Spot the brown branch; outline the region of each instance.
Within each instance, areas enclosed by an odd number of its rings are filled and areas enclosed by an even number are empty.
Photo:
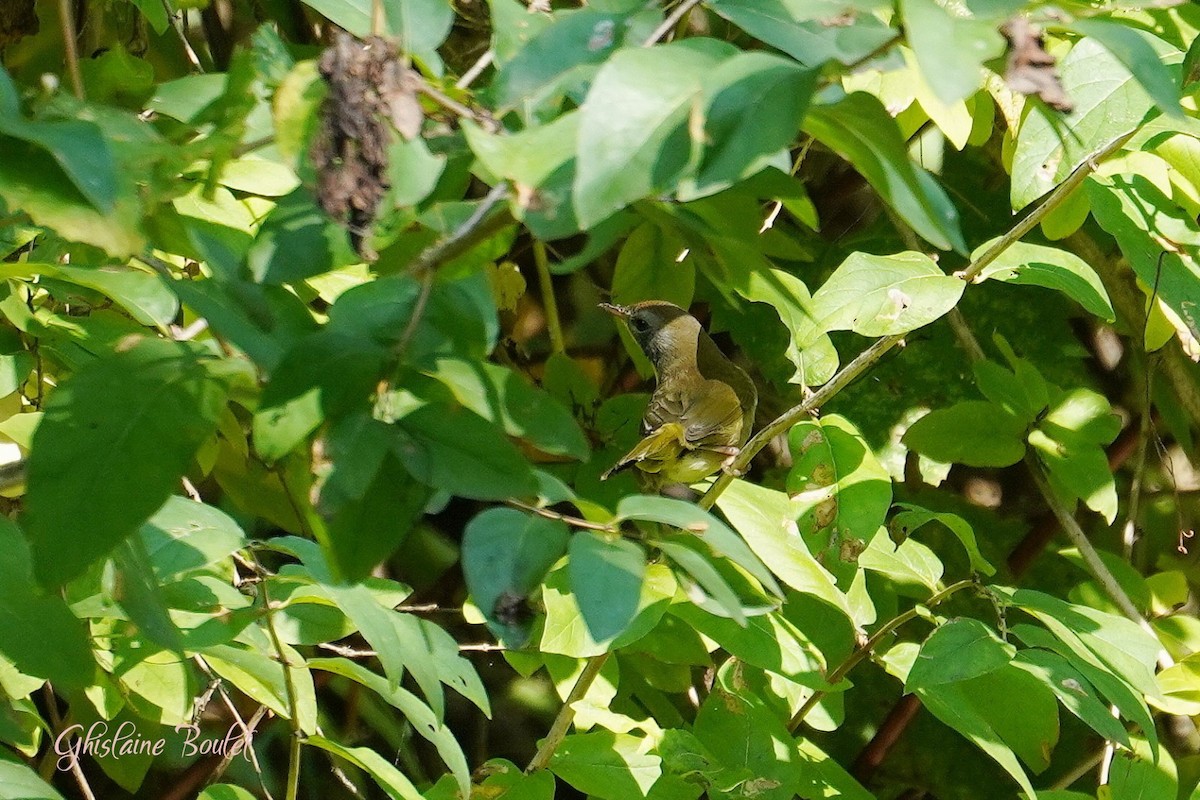
[[[611,524],[598,523],[553,511],[547,508],[530,505],[510,498],[506,503],[515,508],[539,515],[546,518],[565,522],[574,527],[611,533],[616,532],[619,528]]]
[[[65,65],[74,96],[82,101],[86,98],[82,78],[78,50],[78,35],[75,27],[74,12],[71,0],[58,0],[58,10],[61,32],[64,42]]]

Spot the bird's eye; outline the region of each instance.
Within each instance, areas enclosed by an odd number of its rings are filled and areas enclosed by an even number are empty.
[[[631,319],[631,324],[634,329],[639,332],[644,332],[649,329],[650,326],[648,321],[645,318],[636,316]]]

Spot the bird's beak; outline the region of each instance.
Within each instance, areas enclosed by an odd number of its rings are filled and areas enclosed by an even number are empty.
[[[611,315],[624,319],[628,319],[631,315],[631,311],[627,307],[606,303],[600,303],[599,306],[601,308]]]

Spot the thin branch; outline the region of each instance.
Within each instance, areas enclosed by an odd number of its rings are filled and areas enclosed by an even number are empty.
[[[566,734],[575,716],[574,704],[583,698],[597,677],[611,653],[606,652],[589,659],[572,689],[559,711],[546,737],[525,770],[528,773],[538,771],[546,767]]]
[[[745,470],[754,456],[776,436],[784,432],[801,419],[809,415],[873,365],[889,351],[904,340],[904,335],[899,334],[878,339],[805,401],[787,411],[753,437],[744,445],[728,469],[716,480],[699,501],[701,508],[709,509],[736,476]],[[1067,197],[1074,188],[1093,172],[1100,161],[1119,150],[1132,135],[1132,131],[1106,146],[1089,158],[1033,211],[957,275],[969,283],[1009,247],[1031,230]]]
[[[699,4],[700,0],[684,0],[643,43],[643,47],[648,47],[652,46],[673,29],[693,8]]]
[[[512,216],[505,212],[489,216],[492,211],[507,195],[509,187],[507,181],[501,181],[492,188],[469,218],[448,236],[425,249],[409,267],[409,273],[418,274],[434,269],[464,253],[481,241],[496,233],[513,222]]]
[[[166,0],[162,0],[162,5],[168,16],[170,28],[179,36],[187,58],[197,72],[201,73],[205,72],[201,63],[198,55],[189,41],[183,28],[176,26],[176,12],[174,12]],[[185,12],[178,12],[181,18]]]
[[[549,267],[547,251],[545,243],[538,239],[533,238],[533,251],[547,324],[553,352],[558,353],[565,353],[565,345]]]
[[[1050,485],[1043,466],[1032,452],[1027,450],[1024,461],[1044,499],[1072,543],[1079,551],[1087,570],[1123,614],[1158,641],[1158,635],[1137,608],[1111,572],[1103,562],[1071,511]],[[983,358],[982,350],[966,323],[960,317],[960,325],[953,329],[973,361]],[[1164,649],[1159,649],[1158,662],[1164,670],[1175,662]]]
[[[52,728],[56,735],[61,734],[63,721],[57,705],[57,699],[50,683],[46,682],[42,686],[44,697],[51,720]],[[70,760],[70,769],[85,800],[97,800],[83,772],[77,755],[71,755]],[[55,748],[51,747],[46,755],[51,756],[55,753]]]
[[[192,658],[200,668],[214,683],[215,688],[221,698],[223,704],[242,732],[249,759],[258,777],[259,782],[264,794],[269,800],[273,800],[271,794],[267,788],[263,773],[252,745],[252,739],[253,727],[242,718],[224,686],[223,682],[213,671],[202,655],[197,654]],[[219,766],[214,772],[214,777],[210,777],[210,783],[215,781],[228,765],[226,761],[223,767]],[[261,720],[261,713],[266,711],[266,707],[260,706],[258,716]],[[233,755],[226,755],[231,759]]]
[[[457,116],[471,120],[490,133],[496,133],[502,128],[490,111],[473,109],[451,97],[422,79],[414,79],[412,84],[416,91],[426,95],[436,103]]]
[[[1045,201],[992,245],[961,273],[960,277],[967,281],[972,281],[1010,246],[1022,238],[1041,222],[1049,212],[1061,205],[1076,188],[1097,169],[1100,162],[1117,152],[1134,136],[1136,129],[1118,138],[1088,158],[1065,180],[1048,195]]]
[[[273,616],[274,610],[268,594],[268,583],[265,579],[259,585],[264,608],[267,631],[278,658],[283,668],[291,731],[289,742],[289,763],[286,788],[285,800],[297,800],[299,787],[299,778],[301,755],[301,742],[303,734],[299,717],[298,696],[291,665],[275,626]]]
[[[252,736],[261,720],[265,717],[268,711],[267,706],[260,706],[245,724],[245,733],[246,739],[245,746],[249,753],[250,758],[258,775],[262,791],[268,800],[272,800],[272,796],[267,789],[262,773],[252,746]],[[206,782],[210,785],[221,778],[238,753],[232,749],[224,755]]]
[[[59,0],[58,7],[61,32],[64,41],[65,63],[73,93],[77,99],[84,100],[85,94],[79,60],[77,34],[71,0]]]
[[[920,615],[920,608],[931,609],[963,589],[977,585],[975,579],[965,579],[949,586],[905,612],[889,620],[862,645],[853,652],[826,677],[826,682],[832,687],[836,687],[852,669],[868,657],[881,642],[902,625]],[[795,731],[810,711],[828,694],[828,690],[815,690],[789,722],[789,730]]]
[[[553,511],[549,509],[528,504],[510,498],[506,503],[511,506],[549,519],[561,521],[578,528],[611,533],[617,532],[618,528],[611,524],[599,523]]]
[[[878,361],[889,351],[904,340],[904,335],[892,335],[877,340],[803,402],[786,411],[752,438],[743,446],[731,465],[712,485],[698,502],[701,508],[710,509],[737,474],[741,474],[756,454],[776,436],[785,432],[801,419],[809,416]]]
[[[456,88],[463,90],[467,89],[483,72],[486,68],[492,64],[494,60],[494,51],[489,48],[476,61],[459,79],[455,84]]]

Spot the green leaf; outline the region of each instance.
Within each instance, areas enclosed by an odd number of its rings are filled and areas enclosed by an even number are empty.
[[[174,495],[137,531],[158,583],[165,583],[221,562],[235,551],[246,546],[246,536],[237,523],[224,512],[208,505]]]
[[[497,313],[486,276],[480,272],[457,280],[435,281],[418,322],[410,334],[403,352],[406,361],[419,366],[429,365],[436,357],[446,355],[485,360],[495,346],[499,331]],[[408,275],[381,278],[361,284],[339,295],[329,313],[329,329],[354,335],[367,336],[386,346],[394,347],[405,333],[421,293],[421,283]]]
[[[713,770],[709,795],[716,800],[748,796],[771,800],[787,800],[799,796],[816,796],[812,791],[821,792],[817,786],[804,786],[795,755],[796,740],[787,730],[783,722],[756,698],[731,693],[718,686],[708,696],[697,714],[694,729],[696,737],[719,761],[714,765],[725,768],[719,772]]]
[[[411,693],[400,687],[390,685],[385,678],[346,658],[314,658],[308,660],[308,668],[344,676],[370,689],[404,714],[416,732],[434,745],[443,761],[453,774],[464,796],[470,793],[470,773],[465,756],[453,734],[435,715],[432,710]]]
[[[155,274],[127,267],[82,268],[40,263],[3,264],[0,274],[12,278],[30,278],[37,276],[62,280],[97,291],[113,300],[141,324],[165,329],[175,318],[179,309],[179,302],[162,278]]]
[[[825,4],[792,0],[719,0],[710,5],[715,12],[762,41],[786,53],[807,67],[819,67],[831,59],[850,66],[896,37],[896,31],[869,13],[853,14],[847,23],[847,7],[871,7],[869,2]]]
[[[1109,322],[1115,321],[1115,314],[1106,291],[1095,271],[1079,257],[1065,250],[1022,242],[1013,242],[979,274],[981,279],[994,279],[1013,284],[1042,286],[1056,290],[1076,301],[1087,311]],[[972,255],[973,260],[998,241],[994,239],[978,247]]]
[[[569,570],[571,587],[592,637],[599,642],[617,636],[627,628],[637,611],[646,564],[646,553],[636,543],[622,539],[609,539],[587,530],[574,533],[569,544]]]
[[[549,769],[580,792],[606,800],[627,800],[634,797],[646,797],[661,773],[661,758],[649,752],[653,740],[639,738],[626,734],[603,731],[594,733],[569,735],[563,739],[550,762]]]
[[[24,764],[11,759],[12,755],[2,754],[0,758],[0,797],[4,800],[63,800],[63,796],[40,778],[36,772]]]
[[[735,286],[736,291],[748,300],[769,305],[777,314],[788,330],[790,338],[786,353],[787,357],[796,367],[796,372],[788,381],[811,386],[819,386],[829,380],[838,368],[838,355],[829,338],[817,323],[811,296],[806,285],[798,277],[777,269],[759,269],[750,271],[744,284]]]
[[[36,431],[30,458],[25,524],[30,538],[36,573],[42,584],[57,586],[76,576],[138,527],[171,495],[200,445],[211,436],[226,399],[226,385],[214,378],[194,351],[179,343],[147,339],[124,351],[98,359],[77,371],[48,398],[44,417]],[[75,535],[80,519],[88,519],[89,535],[83,538]]]
[[[960,540],[969,557],[972,569],[986,575],[995,574],[995,569],[980,553],[974,532],[969,523],[961,517],[955,514],[934,512],[906,503],[896,503],[896,507],[902,510],[890,520],[889,527],[907,537],[926,524],[936,521],[946,527]]]
[[[543,585],[542,600],[546,609],[546,618],[539,646],[542,652],[584,658],[604,653],[640,640],[656,628],[677,593],[678,585],[669,567],[659,562],[646,565],[636,614],[623,633],[613,638],[598,641],[591,636],[575,596],[570,590],[570,567],[564,564],[549,573]]]
[[[613,302],[626,305],[645,300],[666,300],[686,309],[691,305],[695,288],[695,264],[693,259],[682,257],[688,252],[684,241],[677,233],[647,221],[635,228],[621,247],[613,273],[611,288]]]
[[[826,664],[820,651],[804,632],[782,614],[775,612],[748,617],[745,626],[738,625],[734,620],[718,617],[689,603],[671,605],[670,611],[704,636],[712,640],[738,658],[752,665],[771,671],[803,685],[815,688],[827,688],[825,681]]]
[[[19,116],[15,107],[0,116],[0,134],[27,142],[48,153],[81,194],[101,213],[108,213],[113,210],[117,197],[117,166],[108,142],[101,128],[93,122],[82,120],[27,120]],[[11,84],[7,73],[0,72],[0,91],[10,90]]]
[[[368,576],[377,565],[392,555],[410,533],[425,507],[431,493],[429,489],[414,479],[393,455],[386,455],[367,484],[363,486],[363,496],[342,502],[326,523],[329,559],[339,576],[346,580],[360,580]]]
[[[1152,747],[1142,737],[1134,737],[1131,743],[1131,749],[1118,751],[1113,760],[1107,786],[1108,793],[1106,800],[1139,800],[1160,797],[1167,798],[1181,796],[1179,784],[1176,778],[1177,768],[1166,748]]]
[[[1151,34],[1119,20],[1093,17],[1073,20],[1070,26],[1074,31],[1100,42],[1137,80],[1162,112],[1180,119],[1184,116],[1179,100],[1180,96],[1177,74],[1166,66],[1160,53],[1166,49],[1165,43]]]
[[[254,795],[243,788],[230,784],[218,784],[206,787],[197,798],[197,800],[254,800]]]
[[[858,556],[880,529],[892,500],[891,480],[855,426],[843,417],[830,414],[814,420],[800,422],[791,429],[788,440],[794,463],[787,477],[787,492],[798,504],[800,534],[817,560],[836,577],[840,586],[848,586],[856,571]]]
[[[729,54],[728,46],[709,40],[689,40],[651,48],[632,48],[616,52],[598,71],[580,111],[580,132],[576,150],[577,174],[572,191],[579,224],[589,228],[631,203],[657,192],[670,190],[698,154],[698,143],[692,140],[687,123],[691,108],[701,94],[703,75]]]
[[[1061,704],[1103,737],[1120,743],[1126,747],[1130,747],[1130,737],[1124,726],[1114,717],[1098,692],[1068,660],[1057,653],[1040,649],[1027,649],[1018,652],[1013,662],[1015,666],[1035,676],[1057,696]]]
[[[905,682],[905,690],[909,692],[942,684],[963,682],[998,669],[1010,663],[1016,652],[1013,646],[1001,640],[993,629],[974,619],[959,617],[936,628],[923,644]]]
[[[544,391],[530,383],[518,373],[505,367],[484,362],[453,358],[438,358],[426,373],[446,385],[458,401],[475,413],[501,426],[507,434],[524,439],[546,453],[569,456],[584,461],[589,455],[588,442],[573,415]]]
[[[322,749],[345,760],[366,772],[392,800],[423,800],[422,795],[408,779],[388,759],[369,747],[350,747],[336,743],[322,736],[309,736],[303,742]]]
[[[1025,454],[1025,423],[1018,417],[993,403],[982,401],[964,401],[948,408],[934,410],[911,425],[901,439],[908,448],[940,462],[965,464],[971,466],[1003,467],[1017,463]]]
[[[91,650],[86,626],[74,616],[61,596],[53,593],[44,593],[34,584],[28,546],[14,522],[4,518],[0,523],[0,572],[5,578],[0,584],[0,654],[24,674],[51,681],[61,689],[80,689],[94,683],[97,666]]]
[[[834,104],[810,107],[803,127],[806,132],[850,162],[892,208],[924,239],[940,249],[967,252],[960,228],[958,213],[946,194],[928,174],[910,160],[899,127],[876,97],[856,91]]]
[[[383,0],[385,26],[379,33],[394,39],[404,52],[431,53],[446,39],[454,19],[454,10],[445,0]],[[305,4],[356,36],[362,38],[372,34],[372,21],[373,0],[304,0]]]
[[[1085,38],[1076,44],[1058,66],[1064,89],[1074,103],[1074,111],[1065,115],[1032,103],[1025,104],[1028,110],[1021,123],[1012,162],[1011,204],[1014,210],[1020,210],[1055,187],[1097,150],[1133,129],[1152,107],[1150,99],[1117,59],[1095,39]]]
[[[1200,314],[1196,310],[1200,305],[1200,228],[1193,217],[1142,175],[1118,176],[1089,179],[1087,189],[1095,218],[1102,228],[1115,237],[1122,253],[1141,282],[1148,287],[1154,287],[1158,298],[1176,313],[1193,336],[1200,334]]]
[[[255,281],[266,284],[294,283],[362,260],[349,247],[345,229],[335,223],[317,206],[315,198],[308,189],[300,187],[281,198],[262,223],[247,254],[247,266]]]
[[[796,590],[821,599],[851,618],[852,614],[844,594],[837,588],[834,577],[811,555],[796,523],[801,508],[785,494],[742,480],[734,480],[718,499],[717,503],[721,511],[764,564],[787,585]]]
[[[731,560],[759,581],[766,590],[780,597],[782,592],[770,573],[745,542],[716,517],[695,505],[671,498],[645,495],[632,495],[622,498],[617,507],[616,523],[631,519],[652,521],[674,526],[694,534],[712,548],[714,552]]]
[[[387,354],[383,347],[368,339],[328,328],[299,340],[284,356],[272,373],[253,419],[254,449],[268,462],[275,462],[300,445],[326,418],[346,414],[357,406],[364,408],[382,373]]]
[[[1059,736],[1055,696],[1038,679],[1010,664],[960,683],[937,684],[916,691],[922,702],[933,715],[968,738],[1007,771],[1031,798],[1035,796],[1025,772],[1017,761],[1017,756],[1037,772],[1047,766],[1049,754]]]
[[[908,44],[912,47],[924,78],[942,102],[949,103],[966,99],[979,89],[983,81],[982,64],[1002,54],[1004,50],[1004,40],[997,29],[996,20],[963,15],[932,0],[901,0],[900,11]]]
[[[854,253],[845,260],[813,296],[812,303],[818,325],[822,331],[849,330],[864,336],[877,337],[906,333],[926,325],[942,316],[956,305],[965,287],[963,281],[942,272],[929,257],[913,252],[904,252],[891,256],[875,256],[864,253]]]
[[[1051,483],[1068,502],[1073,503],[1076,498],[1083,500],[1088,507],[1103,515],[1110,524],[1115,520],[1118,502],[1114,480],[1103,446],[1113,441],[1120,430],[1120,423],[1103,395],[1085,389],[1075,389],[1056,397],[1050,410],[1029,437],[1029,442],[1048,470]]]
[[[512,497],[527,497],[535,494],[537,486],[530,466],[518,451],[495,426],[467,409],[430,403],[408,414],[395,423],[400,435],[394,450],[407,469],[419,480],[433,488],[480,500],[500,500]]]
[[[285,653],[289,653],[290,682],[285,678],[284,667],[275,654],[268,655],[248,649],[226,645],[214,645],[205,649],[204,658],[215,673],[225,679],[255,701],[266,706],[279,716],[291,719],[290,693],[294,688],[297,710],[297,724],[304,733],[313,734],[317,729],[317,709],[314,685],[311,674],[307,668],[304,659],[295,651],[285,645]]]
[[[514,622],[506,612],[514,600],[524,601],[538,586],[549,569],[566,551],[569,531],[565,523],[523,513],[514,509],[494,508],[481,513],[469,522],[464,532],[461,558],[467,586],[475,603],[482,611],[494,633],[499,637],[523,640],[527,634],[520,630],[520,619]]]
[[[918,596],[925,596],[926,592],[936,592],[943,573],[943,565],[931,549],[913,539],[906,539],[898,545],[885,536],[875,536],[858,558],[858,562],[861,567],[887,576],[900,585],[914,585],[920,587]]]
[[[588,8],[561,10],[555,13],[549,25],[540,29],[502,65],[494,84],[497,104],[501,109],[516,108],[527,118],[537,109],[589,76],[595,65],[605,62],[621,44],[627,15],[606,13]],[[522,14],[533,26],[546,18],[526,14]]]
[[[662,553],[667,556],[686,572],[720,607],[725,615],[741,625],[746,625],[746,619],[740,598],[712,563],[696,548],[688,547],[678,540],[668,541],[658,540],[654,543]]]
[[[697,192],[710,193],[757,173],[781,150],[787,148],[794,141],[815,85],[815,72],[801,68],[789,60],[759,52],[744,52],[735,55],[718,65],[705,78],[702,98],[705,104],[704,123],[706,146],[695,180]]]

